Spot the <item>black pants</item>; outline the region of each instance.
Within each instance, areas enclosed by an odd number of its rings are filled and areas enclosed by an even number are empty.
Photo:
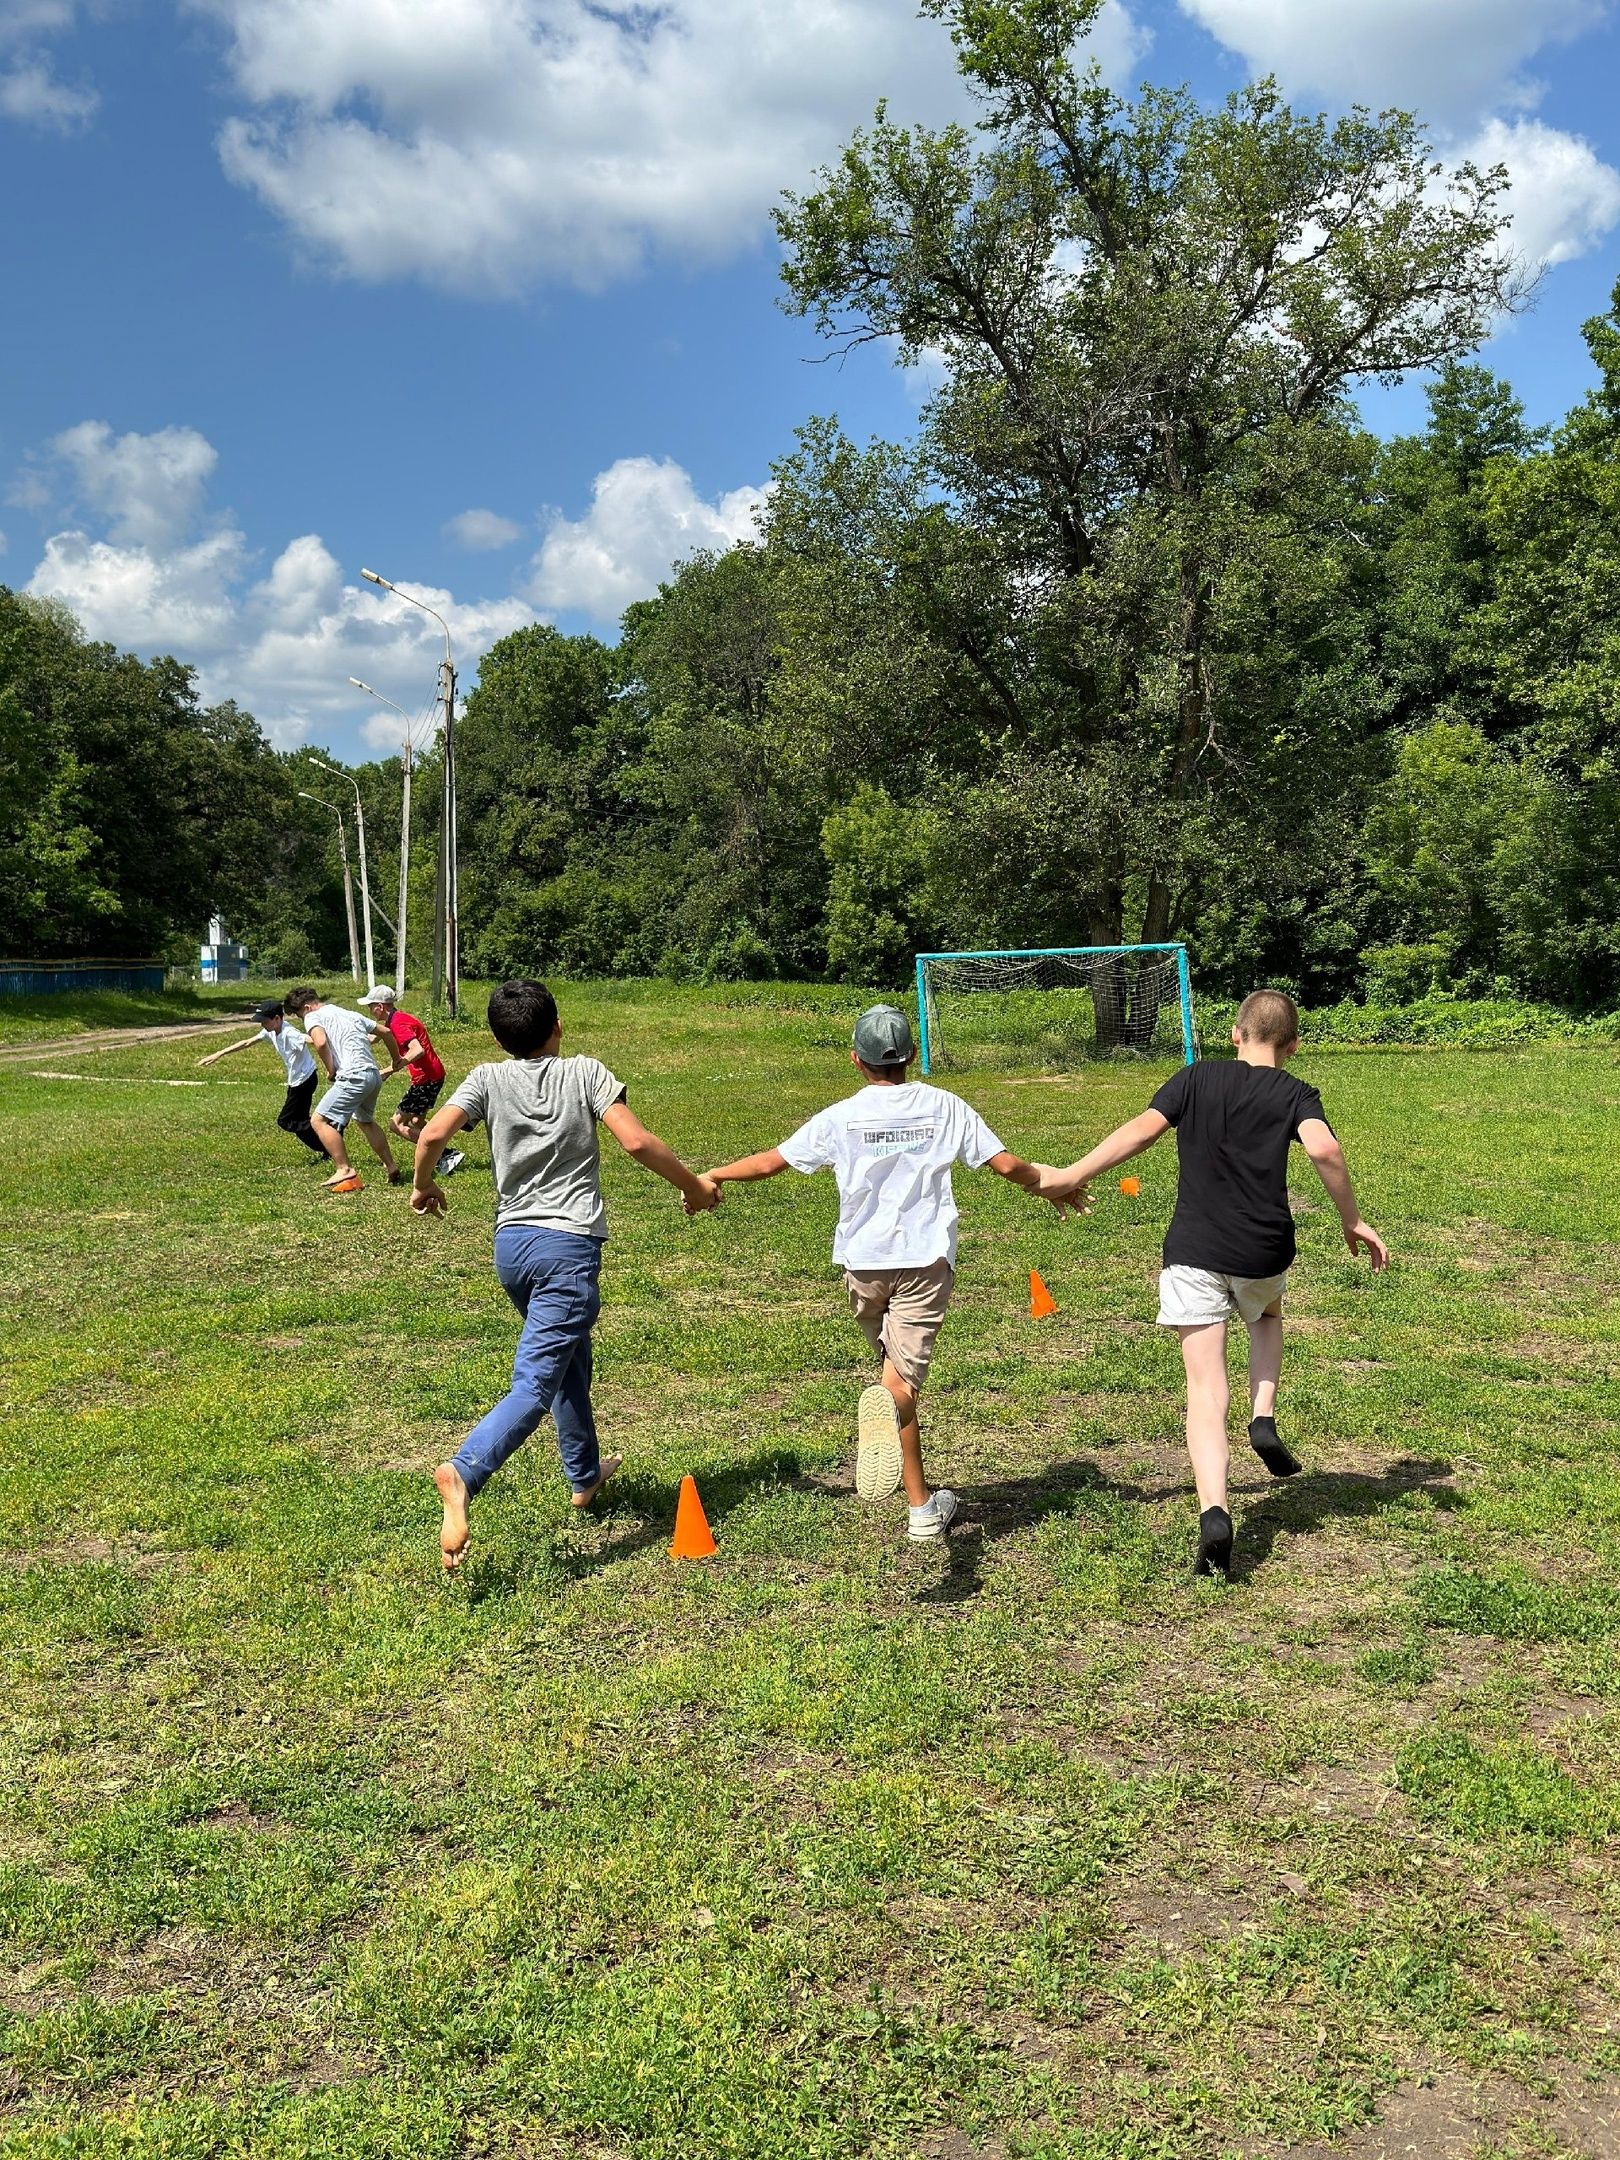
[[[314,1153],[324,1156],[325,1150],[313,1130],[310,1119],[314,1091],[319,1073],[294,1086],[289,1086],[277,1122],[279,1128],[297,1138]]]

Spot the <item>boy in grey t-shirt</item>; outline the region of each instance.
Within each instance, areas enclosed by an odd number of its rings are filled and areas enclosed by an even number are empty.
[[[629,1111],[624,1085],[596,1058],[560,1056],[561,1027],[554,998],[541,982],[518,980],[501,985],[489,999],[488,1022],[509,1061],[477,1065],[426,1125],[416,1146],[412,1210],[441,1215],[448,1204],[433,1175],[441,1153],[455,1132],[480,1122],[488,1125],[497,1193],[495,1260],[497,1275],[523,1319],[510,1390],[433,1476],[442,1505],[441,1557],[447,1571],[459,1566],[469,1548],[469,1501],[551,1411],[574,1506],[584,1508],[621,1466],[621,1456],[601,1457],[591,1402],[591,1331],[600,1308],[598,1278],[607,1225],[600,1187],[598,1125],[605,1125],[628,1154],[682,1191],[688,1215],[717,1206],[719,1187],[691,1170]]]

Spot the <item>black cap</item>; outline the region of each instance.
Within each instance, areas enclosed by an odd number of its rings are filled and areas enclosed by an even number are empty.
[[[272,1018],[282,1017],[284,1012],[283,1003],[278,999],[270,999],[261,1002],[254,1008],[253,1017],[262,1023]]]

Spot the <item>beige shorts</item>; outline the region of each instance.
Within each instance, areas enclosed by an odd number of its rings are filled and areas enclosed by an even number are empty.
[[[925,1380],[937,1335],[947,1310],[955,1276],[950,1263],[943,1258],[924,1268],[845,1272],[844,1280],[851,1310],[876,1355],[886,1358],[912,1391],[919,1391]]]
[[[1160,1302],[1159,1325],[1170,1327],[1194,1327],[1218,1324],[1237,1318],[1252,1326],[1273,1302],[1281,1299],[1287,1280],[1287,1271],[1265,1278],[1240,1277],[1184,1266],[1173,1266],[1162,1269],[1159,1279]]]

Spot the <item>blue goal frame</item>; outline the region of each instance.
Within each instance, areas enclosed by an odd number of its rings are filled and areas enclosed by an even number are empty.
[[[929,961],[1065,958],[1095,958],[1147,953],[1174,954],[1176,962],[1184,1045],[1184,1063],[1191,1065],[1197,1058],[1188,954],[1184,943],[1171,943],[919,953],[916,957],[916,983],[922,1072],[927,1075],[932,1069],[924,970]]]

